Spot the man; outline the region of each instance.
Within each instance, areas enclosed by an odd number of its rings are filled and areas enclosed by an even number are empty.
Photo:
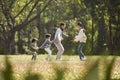
[[[64,48],[61,42],[63,39],[62,35],[65,28],[66,28],[66,24],[64,23],[60,23],[60,28],[58,28],[55,34],[55,38],[54,36],[55,42],[54,43],[58,50],[56,58],[56,60],[59,60],[57,61],[61,60],[61,57],[64,52]]]
[[[76,36],[74,41],[78,42],[79,40],[80,43],[78,47],[78,51],[80,59],[82,60],[86,60],[86,56],[85,58],[83,51],[82,53],[82,49],[86,42],[87,38],[85,34],[85,30],[82,26],[82,23],[80,22],[78,22],[77,25],[79,29],[79,34]]]

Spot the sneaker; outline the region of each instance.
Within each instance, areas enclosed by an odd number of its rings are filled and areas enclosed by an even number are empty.
[[[85,57],[80,59],[83,61],[87,60],[86,59]]]
[[[56,59],[56,61],[62,61],[62,59]]]
[[[46,57],[45,60],[48,60],[48,57]]]

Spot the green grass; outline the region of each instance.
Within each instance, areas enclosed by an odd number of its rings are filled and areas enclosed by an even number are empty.
[[[14,79],[9,79],[10,80],[46,80],[108,80],[106,79],[115,80],[120,80],[120,58],[119,56],[113,57],[115,56],[87,56],[87,61],[80,61],[78,55],[72,56],[63,55],[62,58],[64,60],[60,61],[56,61],[55,59],[55,55],[53,55],[53,57],[52,61],[46,61],[43,59],[47,56],[45,55],[38,55],[36,61],[31,61],[31,55],[8,55],[6,60],[5,55],[0,55],[0,80],[8,80],[8,79],[4,79],[4,75],[9,70],[11,75],[10,74],[11,78],[13,75]],[[9,66],[11,67],[6,67]]]

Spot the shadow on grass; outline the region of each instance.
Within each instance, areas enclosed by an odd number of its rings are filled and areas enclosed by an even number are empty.
[[[106,70],[104,77],[104,79],[102,79],[103,80],[119,80],[117,79],[111,79],[111,76],[114,64],[116,60],[116,57],[112,58],[108,63],[107,60],[107,59],[102,60],[99,58],[90,65],[90,64],[88,63],[92,61],[86,61],[86,68],[85,68],[87,71],[82,78],[80,77],[79,77],[74,80],[101,80],[101,79],[100,79],[101,76],[99,74],[99,68],[101,60],[102,62],[102,63],[106,64],[104,65],[104,69]],[[6,55],[5,60],[5,69],[3,69],[1,73],[2,75],[0,76],[0,80],[18,80],[16,79],[15,79],[13,75],[14,73],[13,69],[8,57]],[[54,73],[55,75],[53,76],[53,80],[65,80],[65,77],[68,77],[66,76],[65,75],[66,71],[67,73],[67,69],[66,67],[62,67],[58,66],[58,65],[54,67],[54,64],[53,67]],[[26,71],[25,77],[24,75],[24,80],[44,80],[43,75],[37,73],[33,73],[32,71],[32,67],[28,67],[30,68]],[[30,64],[33,65],[35,64]],[[80,74],[75,74],[78,75]],[[48,78],[47,80],[49,80]]]
[[[104,65],[104,69],[107,70],[105,72],[104,78],[102,80],[118,80],[118,79],[111,79],[111,76],[113,76],[111,75],[112,74],[113,67],[116,60],[116,57],[115,57],[112,60],[111,59],[109,63],[107,62],[107,58],[104,59],[104,60],[101,60],[100,58],[96,60],[95,62],[94,61],[92,65],[89,65],[89,61],[88,62],[86,62],[86,64],[87,66],[86,66],[86,69],[87,69],[87,74],[86,75],[84,75],[84,77],[82,77],[82,79],[81,79],[81,77],[76,78],[75,80],[101,80],[101,76],[99,75],[100,72],[99,72],[100,70],[99,70],[99,67],[100,67],[100,62],[102,61],[105,65]],[[107,64],[105,62],[107,62]],[[102,57],[101,57],[102,58]]]
[[[6,55],[5,60],[5,69],[1,71],[3,72],[1,73],[2,75],[2,80],[15,80],[14,76],[13,75],[13,71],[12,66],[10,62],[8,57]]]
[[[99,61],[99,59],[95,61],[94,64],[90,66],[90,64],[89,66],[87,62],[86,66],[87,64],[86,69],[88,69],[87,73],[83,78],[83,80],[99,80],[99,76],[98,72],[99,74],[98,70],[99,72],[98,67],[100,59]]]
[[[62,67],[56,66],[58,67],[54,67],[55,75],[54,80],[66,80],[64,78],[66,77],[64,76],[66,71],[67,71],[67,69]]]
[[[105,78],[107,79],[104,80],[114,80],[110,78],[112,77],[111,76],[114,64],[116,60],[116,58],[115,56],[107,66],[106,64],[106,74]]]
[[[40,74],[32,72],[32,67],[34,67],[35,63],[36,62],[31,62],[29,67],[28,68],[27,72],[25,74],[24,79],[27,80],[43,80],[43,76]]]
[[[42,80],[43,77],[39,74],[30,72],[29,70],[26,74],[25,79],[26,80]]]

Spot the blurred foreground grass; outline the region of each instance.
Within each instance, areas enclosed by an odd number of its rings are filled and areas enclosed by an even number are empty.
[[[53,56],[53,60],[51,61],[45,61],[44,59],[46,55],[38,55],[37,60],[35,61],[31,61],[31,55],[8,55],[6,58],[4,55],[0,55],[0,80],[120,80],[120,57],[118,56],[87,56],[87,61],[80,61],[78,56],[70,56],[64,55],[62,56],[63,60],[61,61],[55,61],[55,56]]]

